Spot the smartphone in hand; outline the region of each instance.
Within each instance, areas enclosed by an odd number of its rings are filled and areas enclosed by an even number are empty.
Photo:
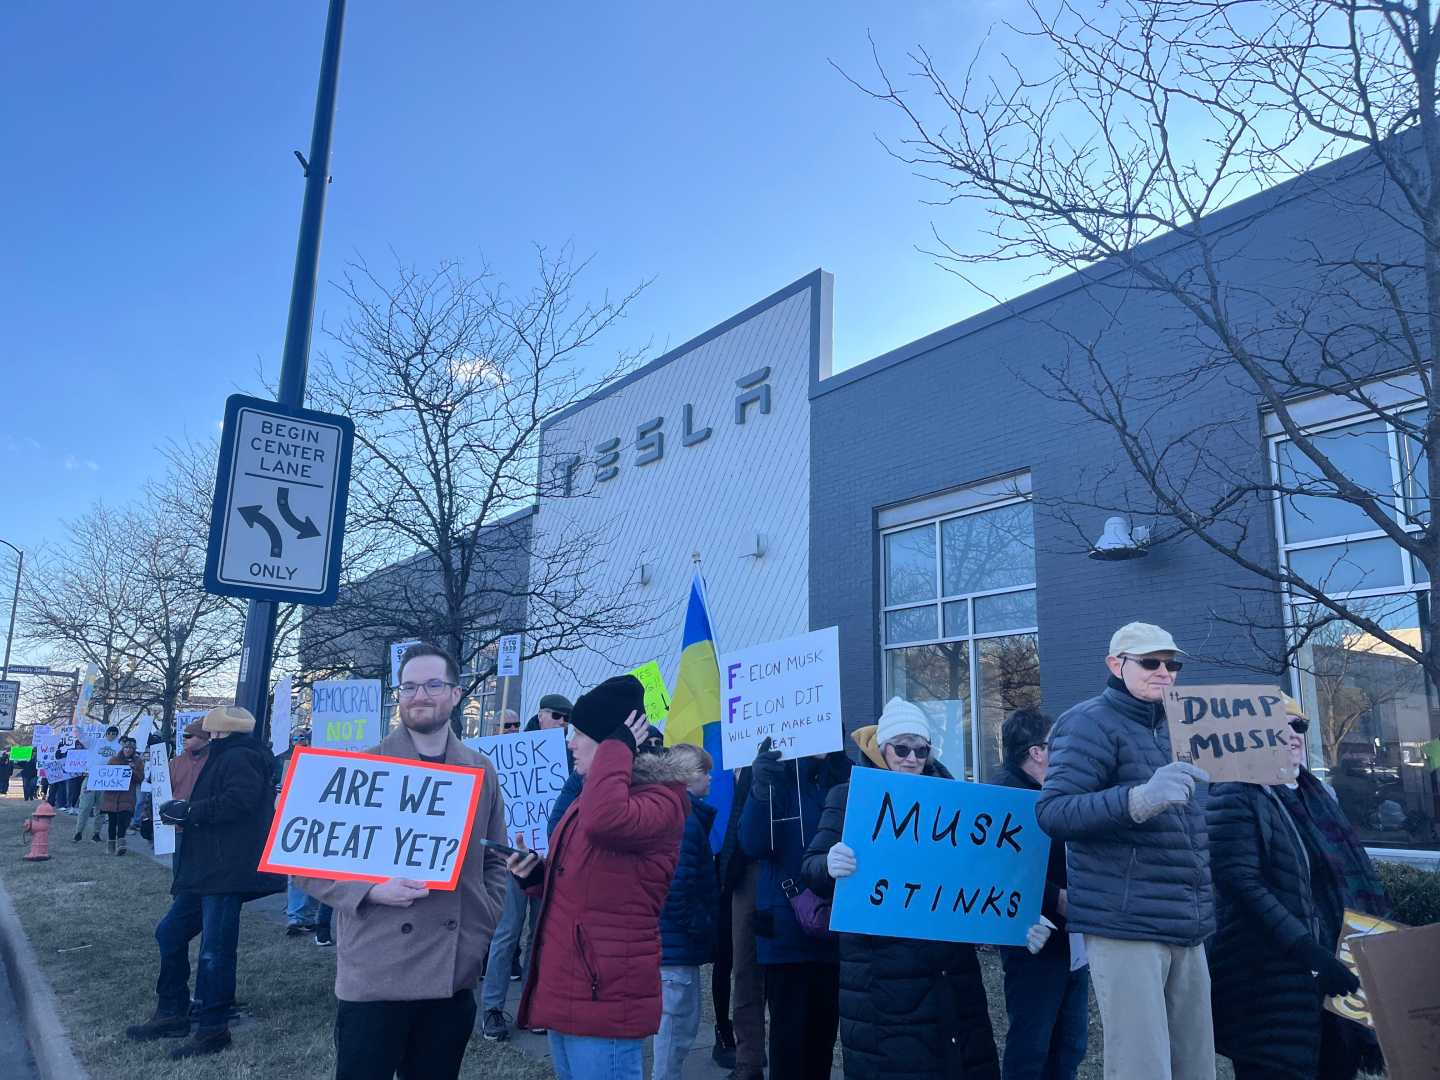
[[[496,850],[507,856],[523,854],[520,850],[500,842],[486,838],[476,838],[476,841],[480,846]]]

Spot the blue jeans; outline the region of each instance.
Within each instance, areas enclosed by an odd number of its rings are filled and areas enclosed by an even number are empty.
[[[643,1039],[626,1039],[565,1035],[552,1030],[548,1034],[550,1052],[558,1080],[643,1080]]]
[[[503,1010],[507,999],[509,979],[514,956],[520,944],[528,911],[533,941],[534,920],[540,902],[527,896],[512,876],[508,883],[504,908],[496,926],[489,949],[486,972],[481,995],[482,1007],[486,1010]],[[522,964],[522,981],[528,973],[529,956],[527,952]]]
[[[659,1029],[654,1042],[651,1080],[680,1080],[685,1060],[694,1043],[701,1017],[701,989],[700,970],[698,966],[661,966],[662,1016]]]
[[[160,1014],[186,1016],[190,1009],[189,975],[189,944],[197,934],[201,935],[201,945],[195,984],[195,995],[198,1011],[197,1023],[200,1030],[209,1031],[227,1028],[226,1015],[234,1001],[240,913],[243,900],[238,894],[203,895],[183,893],[174,897],[171,907],[157,925],[155,935],[160,951],[160,970],[156,985]]]
[[[306,893],[294,884],[293,878],[287,882],[287,902],[286,915],[288,925],[315,925],[320,902]]]
[[[1005,1080],[1074,1080],[1087,1049],[1088,1029],[1089,967],[1070,973],[1068,951],[1047,949],[1033,956],[1024,948],[1002,947],[1006,1008],[1010,1023],[1004,1050],[1002,1075]]]

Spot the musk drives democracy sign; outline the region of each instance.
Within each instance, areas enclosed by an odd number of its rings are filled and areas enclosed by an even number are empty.
[[[422,881],[435,890],[454,890],[464,861],[485,773],[465,767],[296,746],[259,868],[269,872],[341,880],[380,882],[395,877]]]

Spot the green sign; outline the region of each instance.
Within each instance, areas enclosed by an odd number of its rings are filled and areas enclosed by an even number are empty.
[[[13,762],[32,760],[34,755],[34,750],[33,746],[17,746],[10,747],[10,760]]]
[[[630,671],[645,687],[645,709],[649,722],[662,727],[670,709],[670,700],[658,662],[652,661]]]

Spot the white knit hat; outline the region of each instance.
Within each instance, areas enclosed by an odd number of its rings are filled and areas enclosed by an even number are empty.
[[[894,697],[887,702],[878,722],[876,736],[877,745],[882,745],[902,735],[914,735],[924,738],[927,742],[931,739],[929,722],[924,712],[917,706],[898,697]]]

